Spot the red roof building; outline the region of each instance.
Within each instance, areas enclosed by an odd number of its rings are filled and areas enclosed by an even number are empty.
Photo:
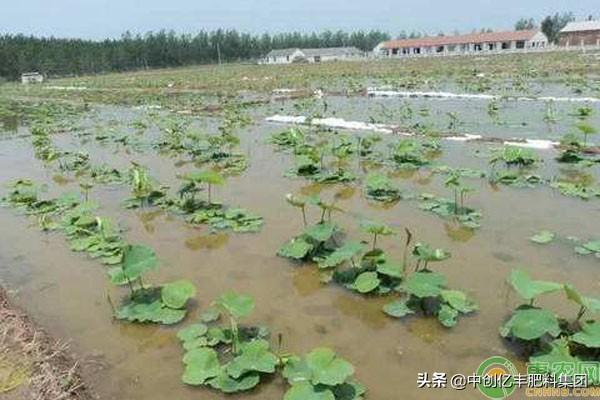
[[[439,55],[468,54],[482,52],[497,52],[522,49],[543,48],[548,46],[548,41],[545,35],[537,30],[522,30],[520,31],[478,33],[450,36],[440,36],[411,39],[392,40],[380,43],[374,50],[375,55],[395,57],[423,55]]]

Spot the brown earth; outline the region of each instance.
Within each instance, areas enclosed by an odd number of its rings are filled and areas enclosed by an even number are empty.
[[[39,327],[24,313],[11,305],[6,291],[0,286],[0,398],[10,400],[90,400],[94,398],[80,375],[80,364],[69,354],[67,345],[50,337],[44,330]]]

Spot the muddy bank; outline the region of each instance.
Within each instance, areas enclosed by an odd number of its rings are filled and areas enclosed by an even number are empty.
[[[82,379],[79,372],[80,364],[69,354],[66,343],[54,340],[42,329],[38,326],[23,312],[12,305],[5,290],[0,286],[0,397],[9,400],[86,400],[96,398],[92,394],[90,389]]]

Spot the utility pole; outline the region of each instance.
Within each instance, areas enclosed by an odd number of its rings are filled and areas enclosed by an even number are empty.
[[[217,47],[218,59],[218,64],[221,65],[221,56],[220,45],[221,44],[217,43]]]

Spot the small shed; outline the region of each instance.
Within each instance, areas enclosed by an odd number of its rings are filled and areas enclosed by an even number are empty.
[[[289,48],[287,49],[278,49],[270,51],[265,57],[266,58],[262,61],[266,64],[286,64],[294,62],[296,59],[300,59],[304,57],[304,54],[297,48]]]
[[[322,48],[302,49],[302,51],[309,62],[314,63],[343,60],[353,60],[366,57],[364,52],[355,47],[335,47],[333,48]]]
[[[43,83],[44,79],[44,77],[41,73],[37,72],[26,72],[28,73],[23,73],[21,76],[21,80],[22,84],[28,84]]]
[[[559,45],[564,47],[575,46],[600,46],[600,20],[587,20],[589,21],[570,22],[559,32]]]

